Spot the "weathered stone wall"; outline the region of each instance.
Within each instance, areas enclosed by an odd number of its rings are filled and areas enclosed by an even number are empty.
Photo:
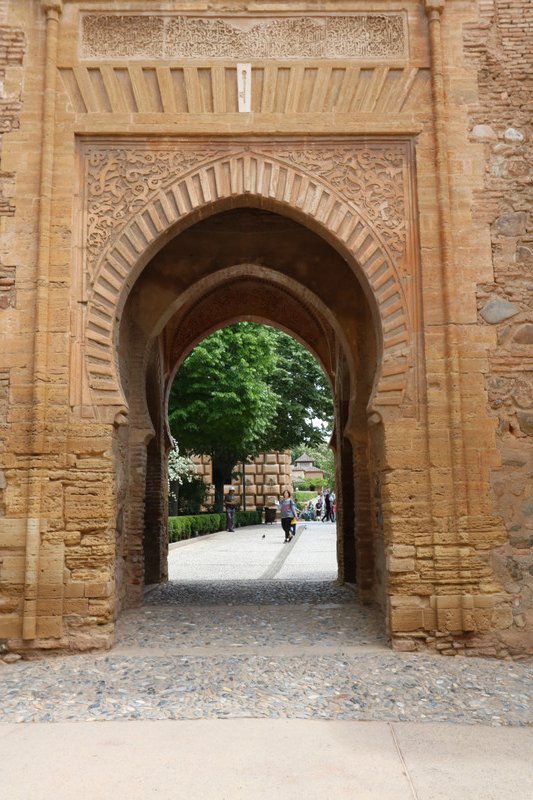
[[[531,179],[533,159],[532,96],[533,74],[533,23],[530,4],[525,0],[482,0],[479,4],[479,19],[465,27],[464,38],[467,63],[477,68],[479,100],[470,106],[471,140],[481,143],[484,182],[474,194],[474,219],[490,229],[490,237],[493,279],[479,284],[477,289],[479,324],[495,330],[496,340],[490,352],[490,364],[486,379],[490,413],[497,421],[497,440],[502,463],[492,471],[492,484],[495,507],[504,520],[509,540],[493,552],[492,558],[496,573],[512,599],[512,615],[502,620],[501,638],[513,649],[524,647],[524,628],[528,631],[529,646],[533,645],[533,223],[531,215],[533,192]]]
[[[17,264],[14,260],[12,244],[16,229],[14,224],[15,204],[15,173],[4,167],[3,148],[5,135],[19,128],[23,72],[22,66],[26,45],[24,33],[20,27],[7,24],[7,3],[0,3],[0,334],[3,348],[12,356],[0,365],[0,519],[6,515],[6,497],[13,459],[9,442],[9,428],[13,418],[10,408],[14,398],[11,383],[12,372],[17,366],[16,349],[9,333],[15,324]],[[0,535],[0,639],[16,630],[16,621],[22,610],[22,596],[24,553],[24,521],[13,521]]]

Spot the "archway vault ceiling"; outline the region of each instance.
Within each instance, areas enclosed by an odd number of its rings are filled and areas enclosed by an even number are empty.
[[[165,329],[166,357],[168,374],[172,376],[183,360],[198,342],[215,330],[238,321],[244,320],[270,324],[290,334],[307,347],[318,360],[332,383],[334,383],[335,359],[335,340],[334,331],[317,309],[309,306],[307,298],[298,295],[294,290],[259,277],[234,277],[220,283],[201,297],[191,301],[171,318]]]

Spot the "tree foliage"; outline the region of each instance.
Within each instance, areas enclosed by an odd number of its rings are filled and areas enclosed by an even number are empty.
[[[317,426],[318,419],[331,428],[332,402],[327,379],[316,361],[306,349],[284,333],[264,325],[242,322],[215,332],[198,345],[185,360],[178,372],[171,390],[169,405],[169,419],[172,433],[178,442],[181,452],[209,455],[212,460],[216,507],[221,508],[223,485],[229,480],[233,466],[264,451],[289,449],[301,444],[319,444],[324,437],[323,429]]]
[[[320,445],[326,432],[331,431],[333,410],[330,386],[323,371],[313,356],[300,344],[291,337],[278,330],[270,329],[275,348],[274,364],[269,381],[280,401],[277,407],[267,435],[268,443],[264,450],[280,450],[291,449],[301,444],[312,445]]]

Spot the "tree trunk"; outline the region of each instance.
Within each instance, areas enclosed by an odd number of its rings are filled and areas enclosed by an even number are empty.
[[[228,462],[227,458],[217,456],[215,453],[212,457],[212,477],[215,490],[215,511],[221,514],[224,510],[224,485],[231,482],[231,474],[235,461]]]

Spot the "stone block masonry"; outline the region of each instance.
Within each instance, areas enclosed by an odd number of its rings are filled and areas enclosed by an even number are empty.
[[[292,490],[290,462],[290,452],[274,452],[261,454],[245,465],[245,483],[246,505],[248,511],[265,505],[265,496],[277,494],[286,489]],[[210,489],[206,502],[208,506],[214,503],[214,491],[212,485],[211,462],[207,456],[193,458],[197,473],[201,475]],[[233,483],[238,498],[243,508],[242,485],[242,478],[234,478]],[[242,464],[237,464],[233,471],[239,473],[242,469]],[[225,488],[226,492],[230,487],[230,483]]]

